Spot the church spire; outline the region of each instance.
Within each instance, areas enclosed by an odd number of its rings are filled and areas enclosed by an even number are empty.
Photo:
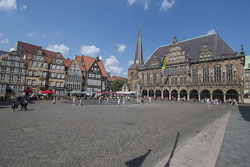
[[[143,65],[144,64],[143,57],[142,44],[141,29],[141,25],[140,23],[139,30],[138,39],[137,44],[135,56],[134,63],[136,66],[137,67],[139,67]]]

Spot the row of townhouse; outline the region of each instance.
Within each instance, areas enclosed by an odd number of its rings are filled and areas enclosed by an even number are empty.
[[[18,41],[15,47],[15,51],[5,54],[0,56],[0,97],[5,98],[11,98],[14,96],[22,95],[26,89],[30,89],[36,94],[45,90],[52,90],[58,95],[65,95],[65,92],[74,91],[90,91],[94,92],[109,91],[108,87],[109,83],[108,76],[104,67],[103,61],[98,58],[89,57],[84,55],[80,56],[76,55],[73,60],[65,59],[61,53],[49,51],[42,48],[42,47]]]

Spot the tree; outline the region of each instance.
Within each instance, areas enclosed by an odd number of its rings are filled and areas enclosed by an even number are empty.
[[[111,90],[114,91],[120,91],[124,83],[125,82],[119,79],[117,79],[113,81],[111,85]]]

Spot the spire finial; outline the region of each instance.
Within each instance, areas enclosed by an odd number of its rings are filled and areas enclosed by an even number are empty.
[[[218,24],[216,24],[216,32],[218,35]]]
[[[177,36],[176,38],[176,33],[174,37],[173,43],[177,43],[178,41]]]

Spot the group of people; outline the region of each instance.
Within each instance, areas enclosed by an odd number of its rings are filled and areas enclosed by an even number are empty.
[[[14,111],[18,111],[19,109],[19,104],[21,107],[22,112],[23,110],[26,111],[27,109],[28,104],[28,100],[24,97],[21,97],[13,99],[12,104],[12,108],[11,106],[13,112]]]
[[[229,98],[229,101],[230,105],[234,105],[233,106],[238,104],[237,100],[234,98],[233,99]]]

